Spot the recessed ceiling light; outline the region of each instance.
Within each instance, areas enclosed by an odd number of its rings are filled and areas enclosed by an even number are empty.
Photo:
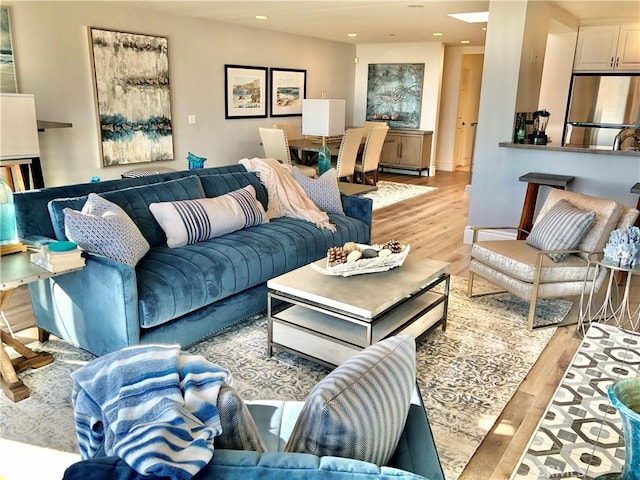
[[[448,14],[448,16],[464,21],[468,23],[479,23],[488,22],[488,10],[483,12],[473,12],[454,14]]]
[[[408,8],[422,8],[425,6],[421,4],[410,4],[409,3]]]
[[[267,20],[268,18],[267,16],[263,15],[257,15],[254,17],[258,20]]]
[[[356,33],[347,33],[347,36],[350,37],[356,37],[359,35]]]
[[[441,32],[434,32],[433,31],[432,36],[437,37],[442,37],[443,35],[443,33]]]
[[[467,44],[472,43],[468,40],[461,40],[460,43],[463,44]]]

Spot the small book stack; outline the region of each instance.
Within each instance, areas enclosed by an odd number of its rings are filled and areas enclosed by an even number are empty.
[[[57,251],[51,250],[46,246],[44,246],[39,253],[31,253],[31,262],[51,272],[56,273],[83,267],[85,264],[85,260],[82,256],[82,250],[76,246],[75,248],[63,251]]]

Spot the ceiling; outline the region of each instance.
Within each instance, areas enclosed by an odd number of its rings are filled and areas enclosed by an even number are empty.
[[[489,1],[448,0],[444,1],[424,0],[358,0],[340,1],[286,0],[282,1],[252,0],[219,1],[215,0],[185,1],[143,0],[139,1],[127,1],[126,4],[169,13],[209,19],[227,23],[354,44],[432,41],[438,39],[449,45],[458,45],[464,40],[475,46],[482,46],[485,42],[485,23],[470,24],[448,17],[448,13],[488,11]],[[552,2],[584,23],[601,21],[605,19],[640,21],[640,2],[636,0],[563,0]],[[256,15],[267,15],[267,20],[256,20]],[[434,37],[433,32],[441,32],[443,37]],[[347,33],[357,33],[357,37],[348,37]]]

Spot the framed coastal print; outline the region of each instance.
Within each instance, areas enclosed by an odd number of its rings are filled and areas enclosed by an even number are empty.
[[[167,37],[114,31],[89,27],[90,40],[100,138],[102,166],[109,166],[169,160],[174,160],[169,74],[168,43]]]
[[[419,128],[422,103],[422,94],[424,75],[424,63],[403,63],[399,64],[368,64],[368,71],[366,120],[381,121],[387,121],[391,128]]]
[[[6,7],[0,7],[0,93],[18,93],[15,65],[9,9]]]
[[[302,116],[302,101],[305,97],[306,89],[306,70],[270,68],[270,117],[289,116]]]
[[[225,119],[252,118],[262,118],[267,117],[267,67],[231,65],[225,65]]]

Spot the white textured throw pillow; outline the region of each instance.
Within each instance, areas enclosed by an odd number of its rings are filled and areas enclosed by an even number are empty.
[[[531,232],[526,239],[526,243],[535,248],[542,250],[556,250],[575,249],[595,221],[595,212],[578,209],[562,198],[549,209],[547,213],[533,225]],[[569,254],[550,254],[549,257],[555,262],[563,261]]]
[[[256,198],[255,189],[251,184],[242,188],[217,197],[203,199],[153,203],[149,207],[151,212],[167,236],[167,245],[172,248],[178,247],[205,240],[241,229],[269,222],[262,204]]]
[[[87,201],[80,212],[69,208],[63,209],[66,236],[84,250],[100,254],[126,264],[133,266],[149,251],[150,246],[134,222],[122,208],[115,204],[94,193],[89,193]]]
[[[395,450],[405,424],[416,379],[416,352],[415,341],[412,335],[407,334],[388,338],[368,347],[338,367],[316,385],[307,398],[284,451],[308,453],[320,456],[336,456],[357,459],[381,466],[387,463]]]
[[[317,178],[311,178],[303,174],[297,167],[293,167],[292,172],[295,179],[301,186],[307,195],[321,211],[334,214],[344,215],[338,182],[336,169],[330,169]]]

